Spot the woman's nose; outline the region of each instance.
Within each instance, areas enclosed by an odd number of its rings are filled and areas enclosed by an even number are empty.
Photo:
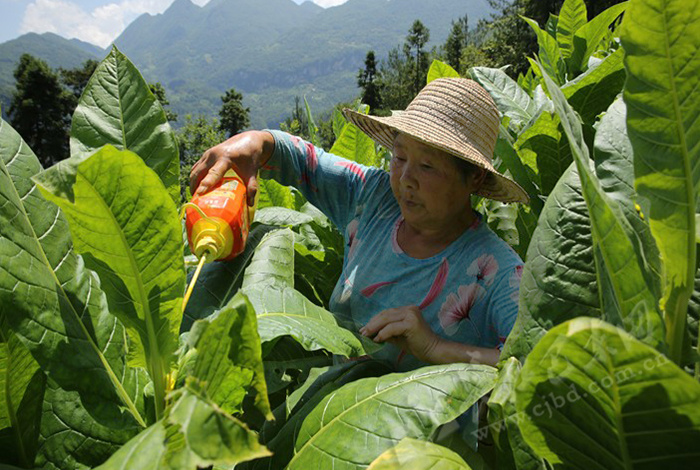
[[[415,169],[413,165],[408,163],[403,166],[400,177],[400,183],[406,187],[413,188],[417,186],[417,182],[415,178]]]

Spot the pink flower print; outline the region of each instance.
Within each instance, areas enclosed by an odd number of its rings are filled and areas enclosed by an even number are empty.
[[[360,240],[356,238],[359,223],[358,219],[354,219],[347,225],[348,241],[349,248],[348,253],[348,259],[351,259],[354,255],[357,249],[360,244]]]
[[[460,286],[456,294],[452,293],[448,295],[439,312],[438,317],[442,328],[447,334],[452,335],[456,333],[460,320],[469,319],[471,309],[475,304],[486,292],[484,288],[476,283],[465,286]]]
[[[307,165],[311,171],[311,172],[315,172],[318,165],[318,160],[315,147],[312,143],[305,142],[306,147],[306,151]]]
[[[419,306],[421,310],[425,308],[431,304],[440,293],[444,287],[446,282],[447,276],[449,272],[449,264],[446,257],[444,258],[439,268],[436,276],[428,293]]]
[[[472,276],[476,276],[478,281],[484,281],[485,285],[491,285],[498,270],[498,263],[493,255],[483,255],[474,260],[467,270],[466,274]]]
[[[394,284],[396,282],[394,281],[383,281],[385,282],[380,282],[366,287],[361,290],[361,294],[365,296],[365,297],[369,297],[373,295],[378,289],[385,286]]]
[[[357,164],[353,162],[345,161],[337,161],[334,166],[339,166],[344,167],[348,169],[352,172],[359,176],[364,184],[365,180],[365,173],[363,169]]]

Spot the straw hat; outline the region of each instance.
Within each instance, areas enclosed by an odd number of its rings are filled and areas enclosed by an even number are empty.
[[[487,177],[481,188],[476,194],[504,202],[518,202],[527,203],[529,199],[527,193],[515,182],[499,173],[493,166],[492,159],[499,131],[500,117],[497,109],[490,95],[476,81],[460,78],[443,78],[434,80],[424,87],[403,112],[389,117],[378,117],[362,114],[346,108],[343,112],[347,118],[375,141],[388,149],[392,149],[396,133],[403,133],[424,143],[467,161],[488,171],[493,176]]]

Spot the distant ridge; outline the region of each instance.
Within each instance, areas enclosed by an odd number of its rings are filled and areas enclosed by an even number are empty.
[[[215,116],[220,108],[220,96],[232,86],[244,94],[246,106],[251,108],[252,127],[276,127],[291,112],[295,96],[306,96],[315,112],[325,111],[338,102],[353,99],[359,92],[356,83],[357,70],[364,66],[365,53],[372,48],[382,60],[390,49],[402,44],[414,20],[419,19],[431,30],[430,47],[443,43],[454,19],[468,14],[472,25],[492,12],[486,0],[351,0],[339,6],[324,9],[310,2],[298,5],[291,0],[212,0],[201,8],[188,0],[176,0],[164,13],[156,15],[144,14],[131,23],[115,41],[116,46],[133,61],[149,82],[160,81],[165,87],[172,107],[184,121],[184,114],[203,114]],[[75,55],[72,65],[64,62],[52,66],[75,67],[88,58],[102,58],[107,52],[95,47],[92,53],[76,44],[56,36],[57,41],[67,52],[69,43]],[[5,43],[0,45],[0,88],[3,76],[11,76],[14,66],[2,62]],[[43,58],[36,47],[26,51]]]

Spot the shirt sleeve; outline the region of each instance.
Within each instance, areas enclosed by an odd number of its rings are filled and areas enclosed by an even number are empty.
[[[518,310],[520,280],[522,276],[523,265],[519,264],[514,267],[507,269],[494,287],[488,309],[488,315],[492,328],[497,332],[498,342],[497,348],[501,349],[512,329],[516,319]]]
[[[297,137],[278,130],[267,130],[273,135],[275,142],[275,151],[261,171],[260,176],[273,179],[284,185],[293,186],[301,192],[309,202],[318,208],[343,232],[355,211],[355,207],[368,181],[379,169],[367,167],[327,152]]]

